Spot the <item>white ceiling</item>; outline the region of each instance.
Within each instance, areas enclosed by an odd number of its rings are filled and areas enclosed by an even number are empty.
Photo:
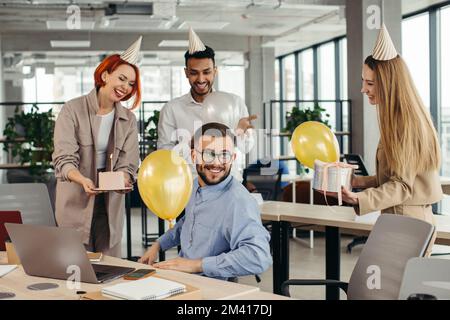
[[[35,41],[48,41],[44,34],[56,34],[63,38],[76,33],[89,35],[101,33],[103,42],[115,44],[115,34],[128,33],[143,34],[146,38],[160,36],[162,40],[187,40],[187,26],[193,26],[200,36],[217,42],[226,37],[225,46],[232,42],[233,36],[241,37],[235,41],[242,41],[242,37],[255,36],[263,36],[263,47],[274,47],[276,56],[285,53],[347,34],[344,5],[347,0],[154,0],[121,0],[0,0],[0,34],[15,34],[34,34],[36,39],[27,44],[27,49],[31,52]],[[109,3],[130,5],[154,2],[155,7],[163,7],[156,16],[105,16],[105,9]],[[182,56],[185,48],[159,48],[154,44],[144,52],[148,56],[158,56],[161,61],[170,60],[176,64],[182,63]],[[81,10],[81,31],[67,30],[67,8],[72,4],[76,4]],[[436,0],[385,0],[389,1],[402,1],[403,13],[412,12],[442,1]],[[218,61],[231,64],[243,63],[242,55],[230,48],[229,50],[218,51]],[[78,50],[77,56],[96,56],[94,50],[99,49],[98,45],[85,52]],[[65,52],[59,51],[48,55],[54,59],[64,59]],[[123,49],[123,43],[119,43],[117,49]],[[153,62],[159,60],[143,58]]]

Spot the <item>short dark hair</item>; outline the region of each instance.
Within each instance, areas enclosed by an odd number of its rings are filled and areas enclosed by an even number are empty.
[[[191,149],[195,149],[195,144],[199,141],[202,136],[206,135],[214,137],[224,137],[222,138],[228,137],[232,140],[233,144],[233,147],[236,143],[236,139],[234,135],[229,127],[223,124],[215,122],[211,122],[203,125],[198,129],[196,131],[193,136],[191,140]]]
[[[207,46],[204,46],[207,48],[203,51],[198,51],[192,54],[191,55],[187,50],[184,56],[185,58],[185,66],[187,67],[188,60],[191,58],[202,59],[207,58],[212,59],[214,65],[215,67],[215,53],[213,49]]]

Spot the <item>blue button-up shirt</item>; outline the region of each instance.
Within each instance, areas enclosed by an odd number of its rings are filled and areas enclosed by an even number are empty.
[[[216,185],[200,187],[197,179],[194,180],[193,192],[186,208],[184,217],[178,221],[174,227],[158,239],[162,250],[166,250],[181,244],[180,256],[190,259],[202,259],[203,275],[220,279],[261,273],[268,269],[272,262],[269,244],[270,236],[266,229],[262,226],[259,207],[256,202],[243,185],[230,175],[223,181]]]

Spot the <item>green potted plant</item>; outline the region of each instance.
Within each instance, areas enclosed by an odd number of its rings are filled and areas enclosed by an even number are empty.
[[[39,112],[37,105],[32,105],[30,112],[19,111],[17,106],[13,117],[8,118],[3,134],[6,140],[4,147],[4,151],[10,151],[13,157],[22,165],[27,165],[27,170],[33,181],[46,181],[49,177],[47,173],[48,169],[51,168],[51,155],[53,151],[53,135],[55,122],[51,108],[48,112]]]
[[[321,108],[316,102],[312,108],[294,106],[291,112],[287,112],[286,119],[286,126],[283,130],[288,133],[292,134],[294,131],[301,123],[309,121],[315,121],[320,122],[331,128],[331,126],[326,118],[330,117],[326,110]],[[308,173],[309,169],[304,167],[302,164],[298,163],[298,174]],[[289,140],[291,139],[291,135],[289,135]]]
[[[324,115],[327,118],[331,116],[327,113],[323,114],[326,110],[322,108],[316,103],[313,108],[301,108],[297,106],[294,106],[291,112],[288,112],[286,118],[287,122],[284,130],[291,133],[295,130],[297,126],[304,122],[309,121],[315,121],[323,123],[329,127],[331,127],[327,119],[323,119]]]
[[[144,125],[145,127],[145,133],[146,139],[149,143],[149,148],[148,153],[149,153],[156,150],[157,148],[158,132],[158,125],[160,113],[160,111],[156,110],[154,110],[152,116],[146,121]]]

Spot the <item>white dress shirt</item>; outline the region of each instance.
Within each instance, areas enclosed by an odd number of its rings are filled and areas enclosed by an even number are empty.
[[[192,172],[196,177],[196,170],[192,163],[190,151],[190,141],[196,130],[204,124],[212,121],[205,121],[204,109],[202,103],[196,102],[189,91],[189,93],[170,101],[164,105],[161,111],[158,126],[158,138],[157,145],[158,149],[175,149],[188,163],[192,165]],[[223,123],[234,131],[237,127],[240,119],[249,115],[247,107],[242,99],[236,95],[228,93],[234,101],[233,105],[236,109],[231,118],[230,123]],[[242,170],[245,165],[245,158],[240,151],[236,148],[237,157],[232,168],[232,175],[240,181],[242,180]]]

